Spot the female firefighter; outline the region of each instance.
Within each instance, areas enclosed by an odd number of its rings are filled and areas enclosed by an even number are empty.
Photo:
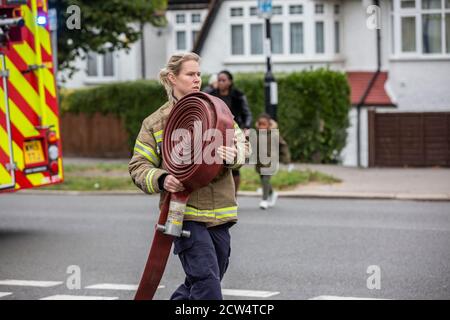
[[[235,144],[231,147],[222,146],[218,148],[218,153],[225,163],[229,163],[207,187],[201,188],[190,194],[184,217],[183,228],[192,232],[189,238],[182,237],[174,239],[174,254],[178,255],[186,275],[185,280],[172,295],[170,299],[177,300],[222,299],[221,286],[221,281],[228,267],[230,252],[230,236],[229,229],[237,220],[237,208],[232,171],[241,167],[250,151],[250,147],[239,127],[235,123]],[[162,166],[162,153],[161,149],[164,129],[170,112],[178,100],[189,93],[199,91],[201,87],[199,57],[196,53],[174,54],[169,60],[165,68],[160,71],[159,77],[167,92],[168,101],[156,111],[144,120],[136,141],[134,153],[129,163],[129,171],[133,181],[140,189],[149,194],[156,193],[162,193],[161,200],[165,192],[175,193],[184,190],[182,183],[174,176],[167,173]]]

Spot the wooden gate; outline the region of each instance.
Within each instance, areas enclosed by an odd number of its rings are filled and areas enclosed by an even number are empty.
[[[369,110],[369,166],[398,167],[409,166],[416,167],[435,166],[450,167],[450,112],[403,113],[378,113]]]

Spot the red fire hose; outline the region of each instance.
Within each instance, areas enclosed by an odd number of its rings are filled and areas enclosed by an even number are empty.
[[[189,236],[189,232],[181,230],[184,209],[190,193],[209,184],[218,174],[223,166],[222,162],[209,164],[197,157],[204,155],[202,151],[214,144],[214,139],[202,139],[213,129],[218,130],[225,141],[230,145],[230,139],[226,139],[227,129],[233,129],[233,117],[226,104],[220,99],[201,92],[196,92],[187,95],[178,101],[171,111],[163,133],[163,158],[164,168],[181,182],[185,188],[184,192],[172,193],[166,193],[163,199],[159,218],[147,262],[134,300],[151,300],[161,280],[170,252],[174,236]],[[182,134],[180,139],[173,139],[175,131]],[[194,140],[199,138],[199,133],[203,136],[198,144]],[[188,161],[180,161],[189,157]],[[186,154],[188,148],[190,152]]]

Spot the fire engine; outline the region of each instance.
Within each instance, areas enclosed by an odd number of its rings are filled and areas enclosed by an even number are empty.
[[[7,192],[59,183],[63,182],[62,157],[59,123],[59,115],[50,30],[48,20],[48,0],[0,0],[0,192]]]

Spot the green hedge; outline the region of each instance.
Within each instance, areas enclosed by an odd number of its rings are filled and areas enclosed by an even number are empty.
[[[328,163],[336,162],[339,153],[345,145],[346,139],[346,130],[349,124],[348,113],[350,107],[348,82],[344,73],[337,72],[324,69],[276,75],[279,95],[278,118],[281,133],[288,143],[294,160],[305,162]],[[134,141],[144,118],[153,112],[166,101],[164,89],[155,81],[138,81],[112,84],[91,88],[72,91],[62,95],[62,111],[93,113],[98,112],[116,114],[123,118],[129,135],[130,150],[134,145]],[[263,74],[236,74],[235,79],[235,86],[246,93],[254,119],[264,111],[264,97]],[[203,77],[205,85],[207,77]]]
[[[61,98],[61,112],[83,113],[92,114],[98,112],[105,114],[110,113],[116,114],[124,120],[125,128],[129,134],[128,141],[131,151],[134,146],[136,137],[141,127],[143,119],[155,111],[166,102],[167,98],[165,91],[161,85],[155,81],[136,81],[132,82],[126,82],[109,84],[86,89],[62,91]]]

